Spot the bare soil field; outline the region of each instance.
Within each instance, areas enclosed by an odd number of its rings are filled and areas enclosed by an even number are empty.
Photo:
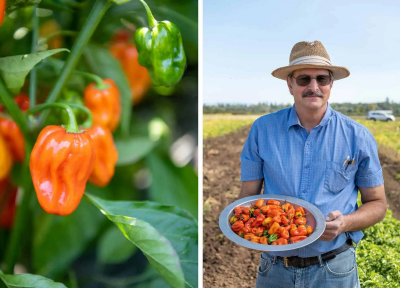
[[[236,200],[240,191],[240,153],[248,134],[250,126],[246,126],[233,133],[204,140],[203,196],[204,201],[203,206],[204,213],[203,218],[204,222],[203,231],[203,276],[203,284],[205,288],[230,287],[255,287],[258,266],[261,252],[253,251],[235,244],[226,238],[219,229],[218,220],[220,214],[224,207]],[[394,213],[394,217],[400,220],[400,181],[395,179],[396,175],[400,173],[400,163],[394,161],[384,155],[380,155],[381,164],[383,168],[383,174],[385,182],[385,188],[389,207]]]

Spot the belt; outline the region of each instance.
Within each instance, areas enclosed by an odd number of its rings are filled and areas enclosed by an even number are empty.
[[[285,267],[289,267],[304,268],[313,265],[319,264],[319,261],[317,256],[313,257],[303,258],[295,256],[289,257],[283,257],[277,256],[276,259],[279,260],[283,261]],[[323,262],[333,259],[339,254],[347,250],[354,245],[351,239],[350,238],[346,240],[346,241],[342,246],[336,249],[321,255],[321,258]]]

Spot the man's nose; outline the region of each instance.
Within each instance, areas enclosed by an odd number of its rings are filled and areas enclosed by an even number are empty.
[[[311,79],[311,81],[309,85],[308,84],[308,89],[314,92],[320,89],[319,88],[319,87],[317,82],[315,78],[313,79]]]

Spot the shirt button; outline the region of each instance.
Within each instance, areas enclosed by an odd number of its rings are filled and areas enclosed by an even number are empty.
[[[306,169],[310,168],[310,166],[308,163],[306,166],[305,164],[305,168],[308,168]]]
[[[310,142],[307,142],[308,147],[310,144]]]

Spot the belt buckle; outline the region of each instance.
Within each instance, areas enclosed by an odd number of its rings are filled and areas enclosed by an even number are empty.
[[[287,257],[283,257],[284,266],[287,267],[291,267],[293,266],[289,266],[288,262],[288,258]]]

